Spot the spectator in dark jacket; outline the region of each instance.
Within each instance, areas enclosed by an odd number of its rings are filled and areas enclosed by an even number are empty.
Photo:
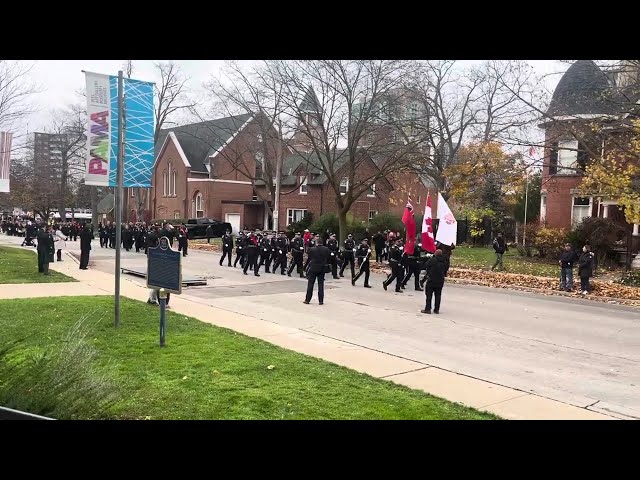
[[[590,288],[589,279],[592,275],[593,271],[593,255],[591,252],[589,247],[586,244],[583,248],[583,252],[580,257],[578,261],[578,272],[580,277],[581,283],[581,292],[584,296],[590,292]]]
[[[440,308],[442,289],[444,285],[446,270],[446,264],[442,250],[437,249],[432,257],[426,262],[426,270],[427,278],[425,291],[426,297],[426,305],[424,310],[420,313],[431,314],[432,297],[435,296],[433,312],[438,315]]]
[[[560,290],[570,292],[573,290],[573,268],[577,260],[577,256],[570,243],[565,244],[565,248],[560,257],[559,263],[561,268],[560,275]]]
[[[493,242],[493,247],[496,254],[496,261],[491,269],[493,271],[498,265],[501,272],[503,269],[503,255],[508,249],[507,245],[502,233],[498,233],[497,237]]]

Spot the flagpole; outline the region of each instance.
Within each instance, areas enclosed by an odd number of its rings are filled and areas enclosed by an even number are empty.
[[[523,237],[523,247],[527,248],[526,247],[526,230],[527,220],[528,198],[528,188],[529,184],[528,173],[526,166],[525,169],[526,180],[525,199],[524,216]]]

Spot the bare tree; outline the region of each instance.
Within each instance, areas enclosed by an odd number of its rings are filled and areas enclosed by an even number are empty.
[[[323,175],[334,194],[342,241],[346,235],[347,215],[354,203],[377,182],[382,183],[389,177],[406,169],[413,162],[417,144],[413,139],[398,141],[395,134],[398,129],[398,116],[405,113],[403,92],[406,87],[406,79],[415,66],[413,62],[400,61],[336,60],[316,61],[267,61],[262,70],[270,85],[280,93],[283,106],[283,119],[289,131],[294,133],[287,143],[294,152],[306,159],[308,170],[316,169]]]
[[[254,119],[253,126],[258,142],[247,142],[232,149],[224,149],[221,153],[230,169],[236,170],[251,181],[255,193],[263,203],[267,216],[273,216],[275,207],[269,201],[276,198],[276,184],[272,180],[279,174],[277,165],[282,165],[286,147],[282,140],[282,123],[280,119],[283,113],[282,86],[274,83],[274,79],[265,69],[259,68],[243,69],[238,62],[228,62],[220,77],[212,79],[207,86],[215,102],[214,111],[225,116],[233,116],[241,114],[248,114]],[[195,111],[197,117],[203,120],[203,115]],[[264,193],[256,185],[265,186]],[[236,129],[237,125],[232,124],[229,128]],[[227,131],[226,135],[232,135],[234,131]],[[289,194],[296,189],[280,193]]]
[[[0,60],[0,130],[5,130],[11,128],[19,120],[30,114],[33,110],[29,102],[29,98],[37,91],[34,85],[29,79],[29,75],[33,67],[19,62],[12,62],[4,60]]]
[[[482,95],[481,86],[482,76],[463,71],[457,67],[456,61],[427,61],[422,63],[412,80],[412,93],[420,107],[420,112],[414,124],[414,134],[425,145],[427,153],[416,166],[418,170],[432,180],[446,199],[448,187],[444,170],[453,164],[464,139],[469,135],[470,131],[477,121],[478,109],[478,102]]]

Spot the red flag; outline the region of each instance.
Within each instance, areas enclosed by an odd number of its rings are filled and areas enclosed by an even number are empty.
[[[413,213],[413,208],[410,197],[409,198],[402,218],[402,222],[405,226],[406,230],[406,239],[404,249],[405,252],[410,255],[414,253],[415,246],[416,226],[415,219]]]
[[[422,227],[422,249],[430,253],[434,253],[436,249],[432,224],[432,212],[430,195],[428,194],[426,202]]]

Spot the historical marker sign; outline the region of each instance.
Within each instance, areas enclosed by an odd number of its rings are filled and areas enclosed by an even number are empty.
[[[147,280],[147,287],[155,289],[164,289],[168,292],[180,294],[182,287],[181,253],[171,248],[167,237],[161,237],[159,241],[158,247],[148,249]]]

